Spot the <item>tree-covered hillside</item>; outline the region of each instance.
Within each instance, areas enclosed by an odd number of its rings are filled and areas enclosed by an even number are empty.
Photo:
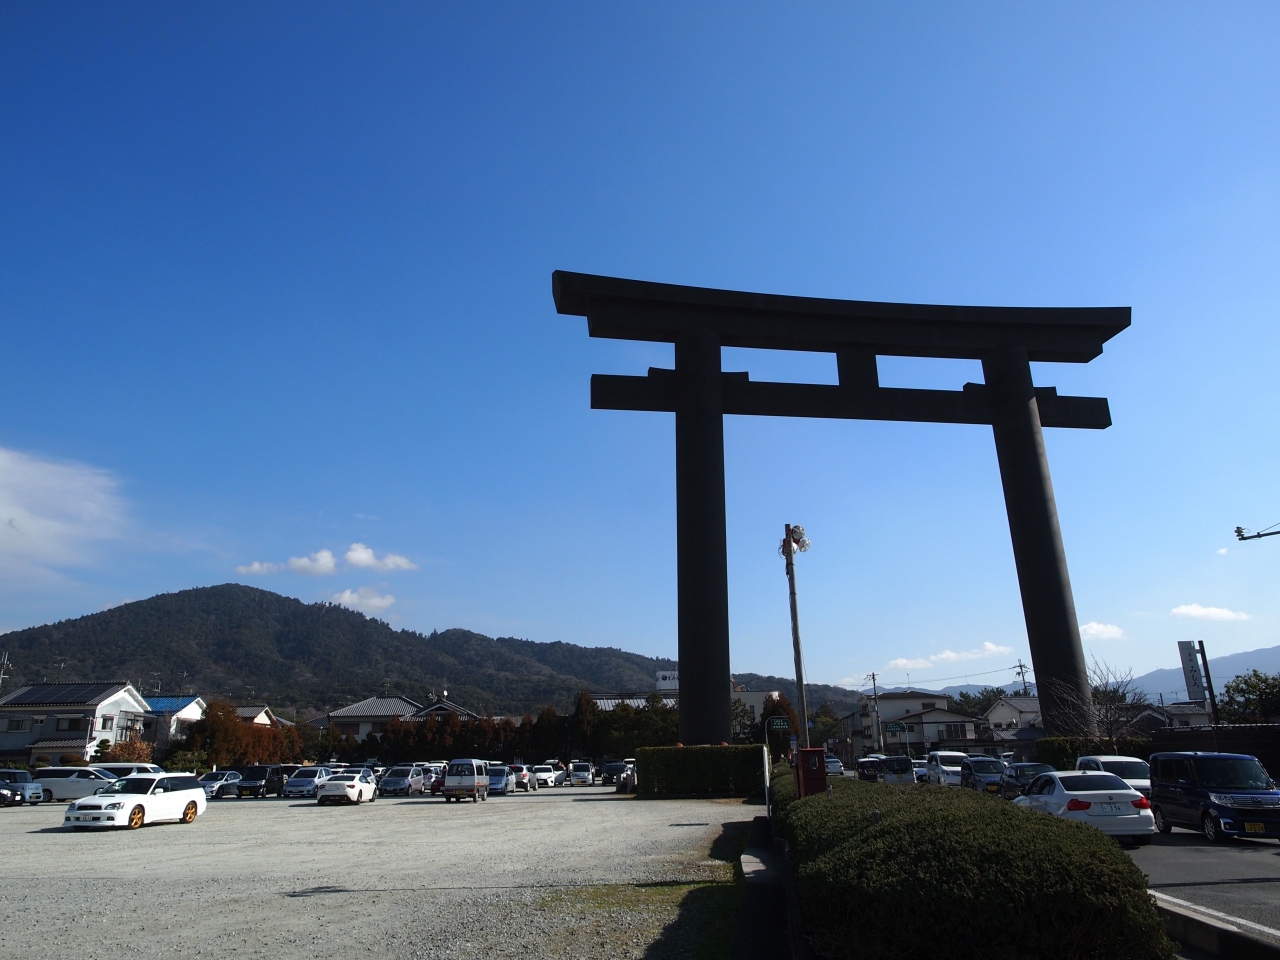
[[[161,595],[80,618],[0,635],[0,650],[8,650],[13,661],[12,678],[4,689],[32,681],[128,679],[152,692],[158,680],[162,694],[190,692],[307,710],[322,710],[387,691],[422,701],[433,692],[448,690],[450,699],[483,713],[522,713],[550,702],[565,707],[580,689],[596,693],[652,691],[657,670],[672,669],[676,663],[612,649],[487,637],[460,628],[424,635],[392,626],[335,604],[311,604],[248,586],[228,584]]]

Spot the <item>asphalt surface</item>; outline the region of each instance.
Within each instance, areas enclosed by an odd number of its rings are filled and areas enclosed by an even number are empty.
[[[1220,844],[1211,843],[1200,834],[1175,828],[1169,835],[1156,834],[1150,846],[1129,850],[1130,855],[1147,876],[1152,891],[1274,929],[1280,929],[1280,844],[1273,840],[1235,840]],[[1256,935],[1267,936],[1252,929]]]
[[[6,875],[0,887],[0,956],[39,960],[82,958],[230,957],[287,960],[335,955],[346,942],[357,956],[400,958],[542,956],[679,957],[681,944],[669,942],[674,913],[685,908],[670,895],[674,884],[731,878],[732,867],[710,855],[718,836],[760,811],[733,801],[649,801],[618,794],[610,787],[563,787],[462,804],[431,798],[384,798],[357,806],[325,807],[297,799],[215,800],[193,825],[161,824],[130,830],[74,832],[62,827],[63,803],[0,809],[0,844]]]

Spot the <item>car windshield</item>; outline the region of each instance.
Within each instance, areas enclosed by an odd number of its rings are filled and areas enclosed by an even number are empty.
[[[222,780],[226,777],[226,773],[223,771],[219,771],[215,772],[211,771],[204,774],[199,777],[199,780],[203,782],[213,782]]]
[[[872,759],[858,760],[858,769],[864,771],[874,771],[878,770],[880,764],[879,760]]]
[[[1147,763],[1139,760],[1123,761],[1111,761],[1103,760],[1100,765],[1106,772],[1127,780],[1150,780],[1150,769]]]
[[[403,767],[396,767],[387,772],[386,777],[393,778],[407,778],[411,776],[412,772],[411,768]]]
[[[967,755],[939,755],[938,760],[939,764],[945,768],[950,768],[959,769],[964,760],[968,759]]]
[[[1060,781],[1065,791],[1070,792],[1113,791],[1127,791],[1131,789],[1123,780],[1113,774],[1101,773],[1091,773],[1059,777]]]
[[[103,789],[103,793],[126,794],[148,794],[155,782],[155,778],[129,777],[114,781],[111,785]]]
[[[996,760],[974,760],[969,763],[974,773],[981,774],[997,774],[1002,773],[1004,768],[1002,763]]]
[[[548,765],[538,765],[533,768],[535,773],[550,773],[554,772],[552,767]]]
[[[262,780],[267,778],[269,774],[268,767],[249,767],[242,773],[242,778],[248,780]]]
[[[341,774],[330,778],[330,782],[336,781],[337,782],[354,782],[358,779],[357,776],[350,774]]]
[[[452,777],[471,776],[475,776],[475,769],[473,765],[468,763],[451,763],[448,768],[447,775]]]
[[[508,768],[504,766],[490,766],[488,769],[490,777],[495,777],[506,776],[508,772]]]
[[[902,757],[890,757],[881,763],[886,773],[897,774],[902,774],[911,772],[913,768],[912,762],[908,758]]]
[[[613,762],[606,765],[606,770],[613,772],[620,772],[626,770],[626,764],[618,762]]]
[[[590,772],[591,769],[590,764],[584,763],[573,763],[572,768],[573,772],[584,773]]]
[[[32,783],[31,775],[26,771],[0,771],[0,780],[15,783]]]
[[[318,775],[319,771],[315,768],[304,768],[297,771],[292,775],[291,779],[308,780],[315,779]]]
[[[1015,776],[1022,779],[1031,779],[1043,773],[1053,772],[1054,768],[1046,764],[1016,764],[1012,769]]]
[[[1266,790],[1271,788],[1270,779],[1261,764],[1254,758],[1207,757],[1198,757],[1193,760],[1197,785],[1208,788],[1227,789]]]

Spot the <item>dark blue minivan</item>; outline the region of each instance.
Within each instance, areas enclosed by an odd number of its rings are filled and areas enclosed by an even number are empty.
[[[1280,791],[1257,758],[1248,755],[1198,752],[1157,753],[1151,756],[1151,804],[1157,830],[1166,834],[1175,826],[1201,831],[1207,839],[1218,842],[1237,837],[1280,839]]]

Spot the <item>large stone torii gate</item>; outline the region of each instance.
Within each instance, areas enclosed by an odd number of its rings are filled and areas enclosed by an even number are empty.
[[[558,271],[553,273],[553,294],[558,313],[587,317],[589,336],[674,343],[675,370],[650,368],[647,376],[592,375],[591,408],[676,413],[678,645],[681,684],[680,735],[684,744],[717,743],[730,740],[730,677],[723,429],[724,414],[984,424],[992,426],[1045,729],[1064,733],[1090,726],[1090,692],[1041,427],[1105,428],[1112,423],[1105,398],[1059,396],[1053,387],[1033,387],[1030,361],[1088,362],[1101,354],[1104,343],[1130,325],[1130,308],[1026,308],[905,304],[796,297],[663,284]],[[749,374],[721,371],[722,346],[836,353],[838,386],[750,381]],[[878,385],[877,355],[980,359],[985,382],[954,391],[885,388]]]

